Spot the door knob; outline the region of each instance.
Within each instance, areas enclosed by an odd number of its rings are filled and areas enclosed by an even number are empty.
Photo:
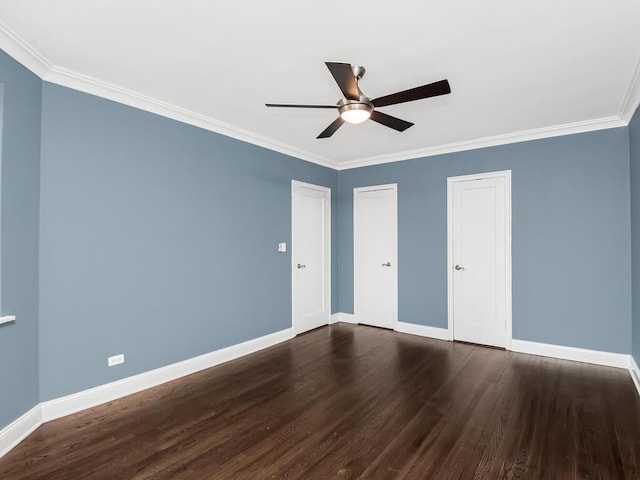
[[[455,265],[455,270],[464,270],[464,268],[463,267],[459,265]]]
[[[385,267],[385,266],[387,267],[391,267],[391,262],[385,262],[387,263],[383,263],[382,266]]]
[[[301,269],[306,268],[306,265],[298,263],[297,266],[298,269]]]

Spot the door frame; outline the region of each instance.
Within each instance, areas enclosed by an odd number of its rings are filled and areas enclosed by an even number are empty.
[[[354,287],[353,292],[354,312],[355,322],[358,323],[358,303],[356,295],[359,275],[357,267],[358,250],[357,241],[358,224],[357,219],[358,193],[381,190],[391,190],[394,203],[392,226],[394,231],[394,246],[391,260],[394,266],[393,273],[393,321],[392,330],[397,331],[398,315],[398,217],[397,183],[385,184],[353,188],[353,285]]]
[[[325,278],[325,288],[328,294],[329,302],[328,308],[329,312],[328,324],[330,323],[331,317],[332,300],[331,269],[332,252],[331,247],[331,219],[332,215],[331,208],[331,188],[304,182],[292,179],[291,184],[291,249],[291,290],[292,294],[291,299],[291,323],[294,336],[298,334],[295,322],[295,272],[296,268],[295,261],[295,245],[294,241],[295,223],[295,190],[296,186],[310,189],[326,193],[328,198],[327,215],[325,218],[325,262],[324,266]]]
[[[447,288],[448,326],[449,340],[454,341],[453,294],[453,270],[454,266],[453,257],[453,189],[454,183],[472,180],[478,180],[494,178],[505,178],[505,266],[506,274],[505,283],[506,293],[505,297],[506,305],[506,350],[512,350],[512,204],[511,181],[511,170],[504,170],[451,177],[447,177]]]

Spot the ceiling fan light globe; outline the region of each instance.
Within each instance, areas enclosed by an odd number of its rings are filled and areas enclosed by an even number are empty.
[[[340,115],[345,122],[352,124],[357,124],[362,123],[369,119],[374,108],[368,103],[348,103],[341,106],[339,110]]]
[[[371,113],[365,110],[347,110],[343,112],[342,111],[341,116],[344,121],[351,124],[358,124],[363,122],[370,118]]]

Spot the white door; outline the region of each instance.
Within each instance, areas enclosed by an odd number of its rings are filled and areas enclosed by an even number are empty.
[[[450,306],[453,318],[453,339],[507,348],[510,332],[510,171],[472,176],[449,178],[449,211],[450,291]]]
[[[331,269],[330,196],[330,188],[292,181],[292,244],[293,328],[296,335],[329,323],[331,312]]]
[[[396,321],[397,289],[397,256],[396,252],[397,232],[397,185],[392,185],[358,188],[354,189],[354,311],[357,322],[379,327],[394,329]]]

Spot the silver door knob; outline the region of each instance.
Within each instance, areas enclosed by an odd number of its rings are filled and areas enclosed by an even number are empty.
[[[306,265],[298,263],[297,266],[298,269],[301,269],[306,268]]]
[[[382,266],[385,267],[385,266],[387,267],[391,267],[391,262],[385,262],[387,263],[383,263]]]
[[[455,265],[455,270],[464,270],[464,268],[463,267],[459,265]]]

